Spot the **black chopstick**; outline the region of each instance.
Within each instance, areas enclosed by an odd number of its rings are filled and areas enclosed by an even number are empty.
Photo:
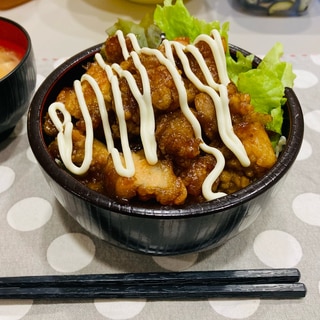
[[[295,299],[305,297],[306,293],[306,288],[304,284],[300,283],[270,284],[243,284],[221,285],[187,285],[183,284],[175,285],[149,285],[145,286],[141,285],[137,286],[124,285],[120,286],[98,287],[50,287],[20,288],[14,287],[0,288],[0,299],[119,299],[123,298],[128,299],[136,298],[159,299],[165,300],[176,299],[197,299],[220,298],[249,298],[272,299]]]
[[[300,273],[298,269],[294,268],[284,268],[282,269],[258,269],[236,270],[202,271],[174,272],[132,273],[108,274],[67,275],[30,276],[16,277],[0,277],[0,287],[21,287],[75,286],[79,287],[84,286],[123,285],[136,285],[173,284],[241,284],[292,283],[300,281]]]
[[[297,282],[301,279],[299,270],[294,268],[287,269],[262,269],[209,271],[171,272],[141,273],[105,274],[81,275],[6,277],[0,278],[0,299],[83,299],[106,298],[133,298],[164,299],[182,299],[225,298],[237,297],[248,298],[274,298],[281,299],[300,298],[306,296],[306,288],[304,284]]]

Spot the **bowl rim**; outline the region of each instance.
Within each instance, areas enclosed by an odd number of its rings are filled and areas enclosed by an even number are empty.
[[[13,69],[8,73],[4,76],[0,78],[0,83],[4,81],[6,79],[18,69],[22,66],[27,59],[30,54],[32,50],[32,43],[30,35],[24,27],[18,23],[10,19],[3,17],[0,16],[0,21],[3,21],[14,26],[15,27],[20,30],[25,37],[26,38],[27,46],[26,50],[19,62],[18,65],[16,65],[14,69]]]
[[[128,203],[124,204],[120,203],[115,200],[90,189],[77,180],[64,170],[58,166],[46,150],[47,150],[43,132],[41,128],[43,113],[42,107],[52,89],[59,80],[77,64],[81,63],[91,58],[101,49],[102,42],[80,52],[68,59],[54,70],[47,77],[37,90],[31,102],[27,119],[27,129],[29,142],[32,150],[37,160],[45,173],[66,191],[74,196],[90,203],[90,205],[121,214],[135,216],[169,219],[190,218],[200,215],[212,214],[231,209],[237,206],[242,205],[257,197],[276,184],[288,171],[294,162],[299,152],[302,142],[304,130],[303,116],[300,104],[293,90],[289,88],[285,88],[285,94],[287,99],[287,103],[290,107],[286,108],[288,113],[287,118],[292,122],[287,135],[287,143],[284,147],[275,164],[262,178],[255,181],[246,187],[236,192],[217,199],[201,203],[179,206],[180,207],[160,205],[154,208],[150,208],[150,206],[138,206]],[[247,51],[229,43],[230,50],[234,55],[238,50],[245,55],[252,54]],[[256,65],[260,63],[261,59],[254,55],[253,63]]]

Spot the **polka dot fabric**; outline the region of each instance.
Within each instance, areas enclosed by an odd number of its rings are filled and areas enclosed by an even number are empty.
[[[283,184],[274,195],[272,203],[264,210],[253,224],[238,236],[219,248],[205,252],[172,257],[154,257],[137,254],[121,250],[101,241],[84,231],[64,210],[54,198],[29,147],[26,132],[26,115],[19,123],[9,138],[0,144],[0,202],[1,206],[0,259],[0,276],[5,276],[131,272],[265,268],[298,267],[302,275],[302,281],[307,285],[308,291],[306,298],[302,300],[266,300],[253,299],[245,300],[237,299],[225,300],[213,299],[197,301],[149,301],[144,299],[128,300],[94,300],[81,303],[76,301],[56,303],[41,303],[30,300],[0,300],[0,320],[9,319],[43,319],[44,315],[47,320],[54,319],[137,319],[141,320],[158,319],[260,319],[264,320],[279,319],[318,319],[320,312],[320,212],[319,162],[320,118],[320,55],[286,55],[285,59],[292,62],[296,74],[295,91],[301,103],[305,119],[305,134],[303,144],[297,160]],[[64,59],[43,59],[38,61],[38,86],[52,69],[60,64]]]

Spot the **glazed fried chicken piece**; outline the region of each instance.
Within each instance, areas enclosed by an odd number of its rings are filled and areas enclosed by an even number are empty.
[[[224,170],[220,176],[219,179],[219,191],[227,193],[232,193],[237,191],[247,186],[251,183],[251,181],[242,171]]]
[[[219,191],[230,193],[235,192],[247,186],[255,180],[263,176],[276,162],[276,157],[268,136],[263,126],[260,122],[256,121],[254,122],[240,123],[233,128],[235,132],[243,144],[250,160],[250,166],[245,168],[241,166],[240,161],[233,156],[230,151],[223,147],[223,153],[226,159],[226,163],[225,168],[220,176]]]
[[[223,154],[226,160],[225,168],[219,178],[218,190],[230,194],[245,187],[268,171],[276,163],[276,157],[265,128],[265,126],[271,119],[270,115],[265,115],[255,112],[253,107],[250,103],[250,95],[239,92],[234,84],[230,83],[228,87],[229,101],[229,105],[234,131],[243,144],[250,161],[249,167],[243,167],[239,161],[235,156],[222,142],[219,135],[215,111],[215,107],[210,97],[204,93],[199,93],[195,99],[195,107],[197,116],[206,137],[209,138],[210,145],[219,149]]]
[[[139,108],[138,104],[133,95],[125,78],[119,78],[119,85],[121,93],[123,108],[126,122],[128,131],[131,135],[139,135],[140,131],[139,129],[140,123],[140,117]],[[115,121],[113,127],[113,132],[116,138],[120,136],[117,119],[115,117]],[[141,91],[141,81],[139,76],[135,75],[135,79]],[[115,107],[113,103],[113,111],[115,111]]]
[[[146,69],[150,85],[152,105],[156,113],[161,112],[170,112],[180,108],[179,95],[172,76],[167,67],[160,63],[156,57],[152,55],[140,54],[141,62]],[[121,80],[121,89],[123,100],[123,106],[125,111],[130,110],[130,116],[139,115],[139,107],[132,94],[130,91],[129,86],[125,80]],[[142,81],[139,72],[134,65],[131,57],[127,60],[122,62],[120,65],[122,69],[130,71],[134,78],[140,91],[143,92]],[[183,79],[187,92],[188,102],[192,101],[197,91],[188,79]],[[127,116],[126,120],[130,120],[131,118]],[[135,123],[139,124],[139,122],[135,119]]]
[[[157,119],[156,124],[156,138],[159,150],[164,155],[168,155],[172,158],[180,158],[189,159],[194,158],[199,155],[200,151],[199,144],[200,146],[200,139],[195,138],[193,129],[191,125],[187,119],[183,114],[181,110],[177,110],[177,111],[170,113],[165,114]]]
[[[116,63],[120,64],[124,59],[122,52],[122,50],[117,36],[112,36],[107,38],[105,43],[103,47],[102,53],[105,57],[108,62],[112,63]],[[126,44],[128,48],[129,51],[132,51],[133,49],[131,42],[131,41],[127,36],[126,39]]]
[[[202,185],[206,177],[214,168],[216,164],[216,159],[210,155],[206,155],[202,156],[200,153],[200,147],[201,139],[195,138],[193,129],[190,123],[180,109],[176,111],[166,114],[159,118],[156,123],[156,137],[159,149],[163,157],[172,159],[176,173],[182,180],[187,189],[189,195],[201,201],[202,189]],[[213,188],[217,187],[216,183]]]
[[[202,185],[205,179],[208,175],[214,168],[216,164],[216,159],[211,155],[208,154],[203,156],[199,156],[193,159],[184,160],[182,159],[178,159],[176,164],[178,168],[178,174],[181,178],[186,187],[188,191],[188,194],[195,198],[197,198],[200,203],[202,195]],[[212,188],[213,193],[217,189],[219,178]]]
[[[211,98],[208,94],[204,93],[200,93],[195,96],[194,104],[197,114],[197,118],[202,128],[204,135],[212,141],[216,139],[219,134],[215,108],[214,104]]]
[[[179,98],[177,90],[171,75],[169,71],[156,57],[152,55],[140,54],[140,58],[143,65],[146,68],[150,84],[152,103],[154,109],[162,111],[171,111],[179,108]],[[132,59],[128,59],[128,63],[132,63]]]
[[[271,116],[255,112],[253,107],[250,103],[250,96],[246,94],[238,93],[236,86],[231,82],[228,87],[229,99],[229,105],[232,118],[234,131],[243,144],[251,162],[250,168],[254,169],[254,174],[258,174],[258,178],[274,165],[276,161],[276,156],[267,133],[265,126],[271,120]]]
[[[160,63],[156,57],[148,55],[141,54],[140,57],[142,63],[147,70],[148,76],[150,80],[153,108],[161,110],[173,110],[179,107],[178,93],[168,69]],[[116,63],[120,65],[123,70],[129,70],[133,75],[141,92],[142,92],[142,88],[140,76],[130,56],[127,60],[124,59],[120,45],[117,36],[112,36],[107,38],[104,48],[106,60],[109,64]],[[129,53],[133,48],[130,39],[126,36],[126,42]],[[133,108],[132,101],[129,103],[124,102],[124,109]],[[139,114],[138,104],[134,103],[135,112],[131,112],[131,114]],[[128,91],[124,88],[120,90],[123,92]],[[127,95],[123,95],[124,98]]]
[[[213,55],[211,49],[208,44],[203,41],[200,41],[195,45],[199,50],[202,55],[209,70],[213,78],[216,83],[220,83],[220,81],[217,69]],[[188,59],[192,70],[200,80],[203,83],[207,83],[203,74],[197,62],[196,62],[194,57],[190,54],[188,54]]]
[[[88,171],[82,176],[77,176],[77,180],[88,186],[89,188],[98,192],[103,193],[104,191],[104,169],[106,165],[109,154],[105,144],[101,142],[94,138],[93,144],[92,155],[92,161]],[[73,147],[72,160],[75,165],[80,167],[83,161],[85,154],[85,135],[75,128],[72,133]],[[61,160],[56,139],[48,147],[49,152],[53,158]]]
[[[160,160],[157,164],[153,165],[148,164],[142,151],[132,154],[135,167],[135,172],[134,176],[129,178],[118,175],[116,171],[111,157],[109,157],[105,170],[105,188],[111,196],[124,200],[128,200],[135,198],[145,201],[152,199],[154,199],[162,205],[179,205],[184,203],[187,197],[187,191],[181,179],[174,174],[172,164],[169,160]]]
[[[66,87],[60,91],[56,101],[64,104],[67,110],[76,121],[75,125],[80,132],[85,132],[85,123],[83,117],[76,95],[74,88]],[[110,83],[108,80],[104,70],[95,62],[88,65],[86,73],[94,78],[98,84],[103,94],[107,109],[107,110],[111,110],[112,95],[110,89]],[[101,124],[101,117],[99,109],[97,100],[94,92],[91,86],[87,81],[83,81],[81,84],[82,89],[88,109],[92,122],[94,130],[98,128]],[[48,116],[46,116],[44,125],[44,129],[47,134],[54,137],[57,133],[53,124]]]
[[[250,167],[242,167],[239,161],[225,146],[220,148],[226,160],[225,168],[220,176],[219,191],[230,193],[237,191],[245,187],[255,180],[264,175],[276,162],[276,156],[265,128],[265,124],[271,120],[270,116],[261,114],[255,112],[253,107],[250,103],[250,96],[239,92],[234,84],[230,83],[228,86],[229,100],[229,106],[233,124],[233,129],[235,133],[241,141],[246,151],[250,161]]]
[[[268,136],[264,128],[261,123],[256,121],[255,122],[239,125],[234,128],[235,132],[242,142],[246,150],[252,166],[250,166],[258,177],[262,176],[263,174],[275,164],[276,160],[276,156],[271,144]]]

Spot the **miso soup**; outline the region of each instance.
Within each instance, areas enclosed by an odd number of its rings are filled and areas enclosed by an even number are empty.
[[[20,51],[14,49],[14,48],[7,45],[5,45],[0,42],[0,79],[5,76],[13,70],[19,63],[22,57],[22,55]]]

